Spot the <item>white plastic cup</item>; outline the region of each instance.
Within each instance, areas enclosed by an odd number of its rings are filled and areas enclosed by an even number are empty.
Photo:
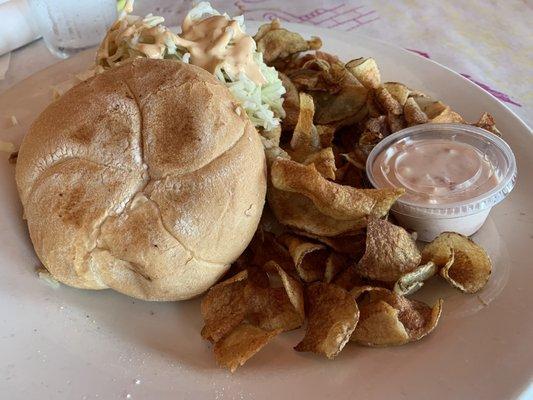
[[[514,154],[506,142],[495,134],[474,126],[459,124],[423,124],[401,130],[385,138],[376,145],[369,155],[366,164],[367,175],[373,186],[379,189],[384,188],[377,185],[373,175],[373,167],[379,154],[385,151],[392,145],[416,139],[447,139],[470,145],[482,153],[491,164],[498,179],[498,184],[486,192],[472,198],[452,203],[435,204],[415,202],[400,198],[391,209],[394,216],[403,227],[417,232],[419,240],[430,241],[443,232],[451,231],[456,232],[469,236],[479,230],[486,220],[493,206],[504,200],[514,187],[517,175],[517,169]]]

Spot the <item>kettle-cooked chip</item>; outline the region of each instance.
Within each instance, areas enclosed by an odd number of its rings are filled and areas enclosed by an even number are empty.
[[[357,232],[362,228],[366,226],[366,219],[359,219],[342,221],[330,217],[320,212],[310,199],[300,194],[282,191],[270,186],[267,193],[269,204],[280,223],[305,232],[318,236],[329,237]]]
[[[362,278],[358,272],[355,264],[351,264],[346,268],[334,279],[333,283],[338,286],[346,290],[351,290],[356,287],[363,286],[364,282]]]
[[[391,133],[394,133],[401,130],[405,128],[407,123],[406,122],[405,117],[402,115],[397,115],[390,113],[387,116],[387,122],[389,126]]]
[[[384,288],[365,286],[352,289],[351,294],[356,298],[360,313],[359,321],[350,339],[362,345],[379,347],[400,345],[419,340],[433,331],[437,324],[441,315],[443,300],[439,299],[435,305],[431,307],[419,301],[407,299]]]
[[[290,151],[291,156],[295,161],[302,162],[309,156],[321,149],[321,144],[317,129],[316,128],[313,123],[313,119],[315,111],[313,99],[311,96],[302,92],[300,94],[300,111],[297,123],[290,142],[291,152]]]
[[[318,125],[316,126],[319,139],[320,139],[321,147],[326,148],[331,147],[333,143],[333,140],[335,132],[335,127],[330,126],[326,125]]]
[[[226,335],[244,320],[247,310],[247,306],[245,298],[245,289],[248,277],[248,271],[244,270],[229,279],[217,284],[211,288],[202,300],[201,307],[201,311],[205,325],[201,332],[202,337],[212,342],[216,342]]]
[[[247,323],[243,323],[235,328],[232,332],[217,342],[214,346],[214,352],[216,360],[218,364],[227,368],[232,372],[242,365],[260,350],[282,331],[280,330],[265,330]]]
[[[249,260],[250,263],[256,266],[262,267],[270,261],[274,261],[278,265],[286,271],[290,273],[296,272],[294,266],[291,256],[285,247],[278,242],[273,234],[270,232],[259,230],[254,237],[248,248],[251,252],[251,256]]]
[[[387,113],[397,115],[401,115],[403,112],[403,108],[401,104],[394,98],[384,86],[380,86],[374,90],[376,100],[382,109]]]
[[[365,118],[369,112],[366,106],[369,92],[367,88],[358,84],[347,83],[341,85],[340,90],[336,93],[332,93],[318,90],[311,92],[317,108],[314,120],[318,125],[331,125],[336,127],[340,127],[355,124]]]
[[[300,278],[305,282],[313,282],[323,279],[326,262],[329,252],[325,245],[308,242],[294,235],[285,234],[279,237],[279,241],[285,245],[288,249]]]
[[[381,217],[385,215],[397,198],[404,194],[404,189],[359,189],[334,183],[324,179],[313,166],[306,166],[290,160],[278,159],[271,166],[271,180],[274,187],[281,190],[302,194],[311,200],[316,207],[324,214],[339,220],[355,220],[370,216]]]
[[[295,350],[305,352],[311,352],[324,355],[328,358],[331,359],[338,355],[348,341],[356,326],[359,316],[359,311],[354,297],[347,291],[335,285],[320,282],[309,285],[306,292],[308,303],[308,323],[305,336],[299,344],[295,346]]]
[[[438,269],[435,263],[429,261],[428,263],[420,265],[414,270],[402,276],[398,279],[394,285],[394,292],[400,295],[406,296],[412,294],[418,290],[422,287],[425,281],[437,273]]]
[[[326,179],[334,180],[336,176],[336,171],[335,158],[332,147],[328,147],[323,149],[322,149],[313,154],[309,155],[303,162],[304,165],[308,165],[313,164],[318,172]]]
[[[457,233],[449,232],[445,232],[440,235],[430,243],[423,248],[422,255],[422,262],[433,261],[440,269],[440,275],[445,279],[453,286],[466,293],[475,293],[482,289],[488,281],[492,268],[492,263],[486,251],[467,237]]]
[[[410,89],[402,83],[396,82],[387,82],[382,85],[392,96],[396,100],[398,101],[401,106],[404,106],[410,93]]]
[[[495,124],[495,121],[492,115],[486,112],[484,112],[476,124],[473,124],[474,126],[482,128],[499,136],[501,136],[501,132],[498,130]]]
[[[349,260],[347,256],[343,254],[331,252],[326,260],[324,274],[324,282],[331,283],[336,276],[347,267]]]
[[[414,270],[420,264],[421,256],[412,237],[404,229],[385,220],[373,219],[368,222],[367,230],[366,247],[365,253],[357,265],[357,269],[360,275],[367,278],[385,282],[395,282],[403,275]]]
[[[278,60],[285,59],[294,54],[305,51],[319,49],[322,44],[319,38],[313,37],[311,41],[306,41],[302,36],[297,33],[289,31],[281,27],[279,20],[275,20],[268,24],[262,24],[254,38],[257,45],[257,51],[262,53],[265,62],[269,65]]]
[[[335,251],[339,253],[348,255],[354,258],[360,258],[364,252],[365,248],[366,233],[361,233],[332,237],[325,237],[311,234],[301,231],[296,231],[295,233],[314,239],[329,246]]]
[[[366,88],[373,89],[377,88],[380,84],[381,80],[379,69],[376,62],[373,58],[360,58],[349,61],[346,65],[346,69],[352,73]]]
[[[409,126],[427,123],[428,119],[427,115],[422,111],[418,104],[413,98],[408,98],[405,103],[404,108],[404,116],[406,121]]]

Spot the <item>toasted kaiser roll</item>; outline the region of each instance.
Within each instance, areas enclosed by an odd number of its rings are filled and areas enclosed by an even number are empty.
[[[226,88],[207,72],[197,67],[175,61],[139,59],[80,83],[48,106],[32,125],[20,148],[16,170],[16,180],[32,242],[42,263],[57,280],[71,286],[87,289],[111,289],[140,299],[162,301],[187,299],[202,293],[215,283],[247,246],[256,229],[263,209],[266,187],[266,170],[264,152],[257,131]]]

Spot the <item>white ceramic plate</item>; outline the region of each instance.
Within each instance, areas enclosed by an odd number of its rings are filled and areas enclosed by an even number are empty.
[[[346,59],[372,55],[378,62],[384,79],[404,82],[450,104],[469,120],[475,121],[485,110],[494,115],[499,128],[516,154],[519,173],[518,183],[510,198],[494,209],[488,222],[474,238],[487,248],[495,263],[493,276],[487,287],[477,296],[461,294],[434,280],[423,288],[421,295],[430,300],[440,296],[445,298],[443,318],[436,332],[420,342],[397,348],[371,349],[349,344],[334,362],[308,354],[297,353],[291,349],[303,335],[303,330],[282,335],[233,375],[217,367],[208,344],[200,338],[201,320],[198,300],[179,303],[152,303],[135,300],[111,291],[90,292],[62,286],[55,290],[38,278],[35,269],[39,264],[28,237],[14,183],[14,168],[1,156],[0,187],[0,399],[21,399],[301,399],[348,398],[371,399],[514,399],[522,395],[531,381],[533,357],[532,292],[533,220],[533,135],[526,125],[502,104],[472,83],[444,67],[401,49],[363,36],[295,25],[290,27],[304,34],[322,36],[326,49]],[[0,120],[4,127],[12,114],[18,118],[20,126],[1,130],[1,139],[19,143],[29,124],[50,100],[49,87],[84,69],[91,58],[91,54],[84,54],[40,72],[0,95]],[[252,32],[258,25],[250,23]]]

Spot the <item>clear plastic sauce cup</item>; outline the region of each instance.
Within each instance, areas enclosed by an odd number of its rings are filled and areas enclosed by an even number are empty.
[[[369,155],[366,165],[367,175],[373,186],[379,189],[391,187],[402,187],[407,191],[394,205],[391,210],[398,221],[403,227],[417,232],[419,240],[430,241],[444,231],[453,231],[469,236],[476,232],[484,223],[492,207],[505,199],[515,185],[517,171],[515,158],[512,151],[505,141],[491,132],[473,126],[457,124],[424,124],[401,130],[385,138],[376,145]]]

